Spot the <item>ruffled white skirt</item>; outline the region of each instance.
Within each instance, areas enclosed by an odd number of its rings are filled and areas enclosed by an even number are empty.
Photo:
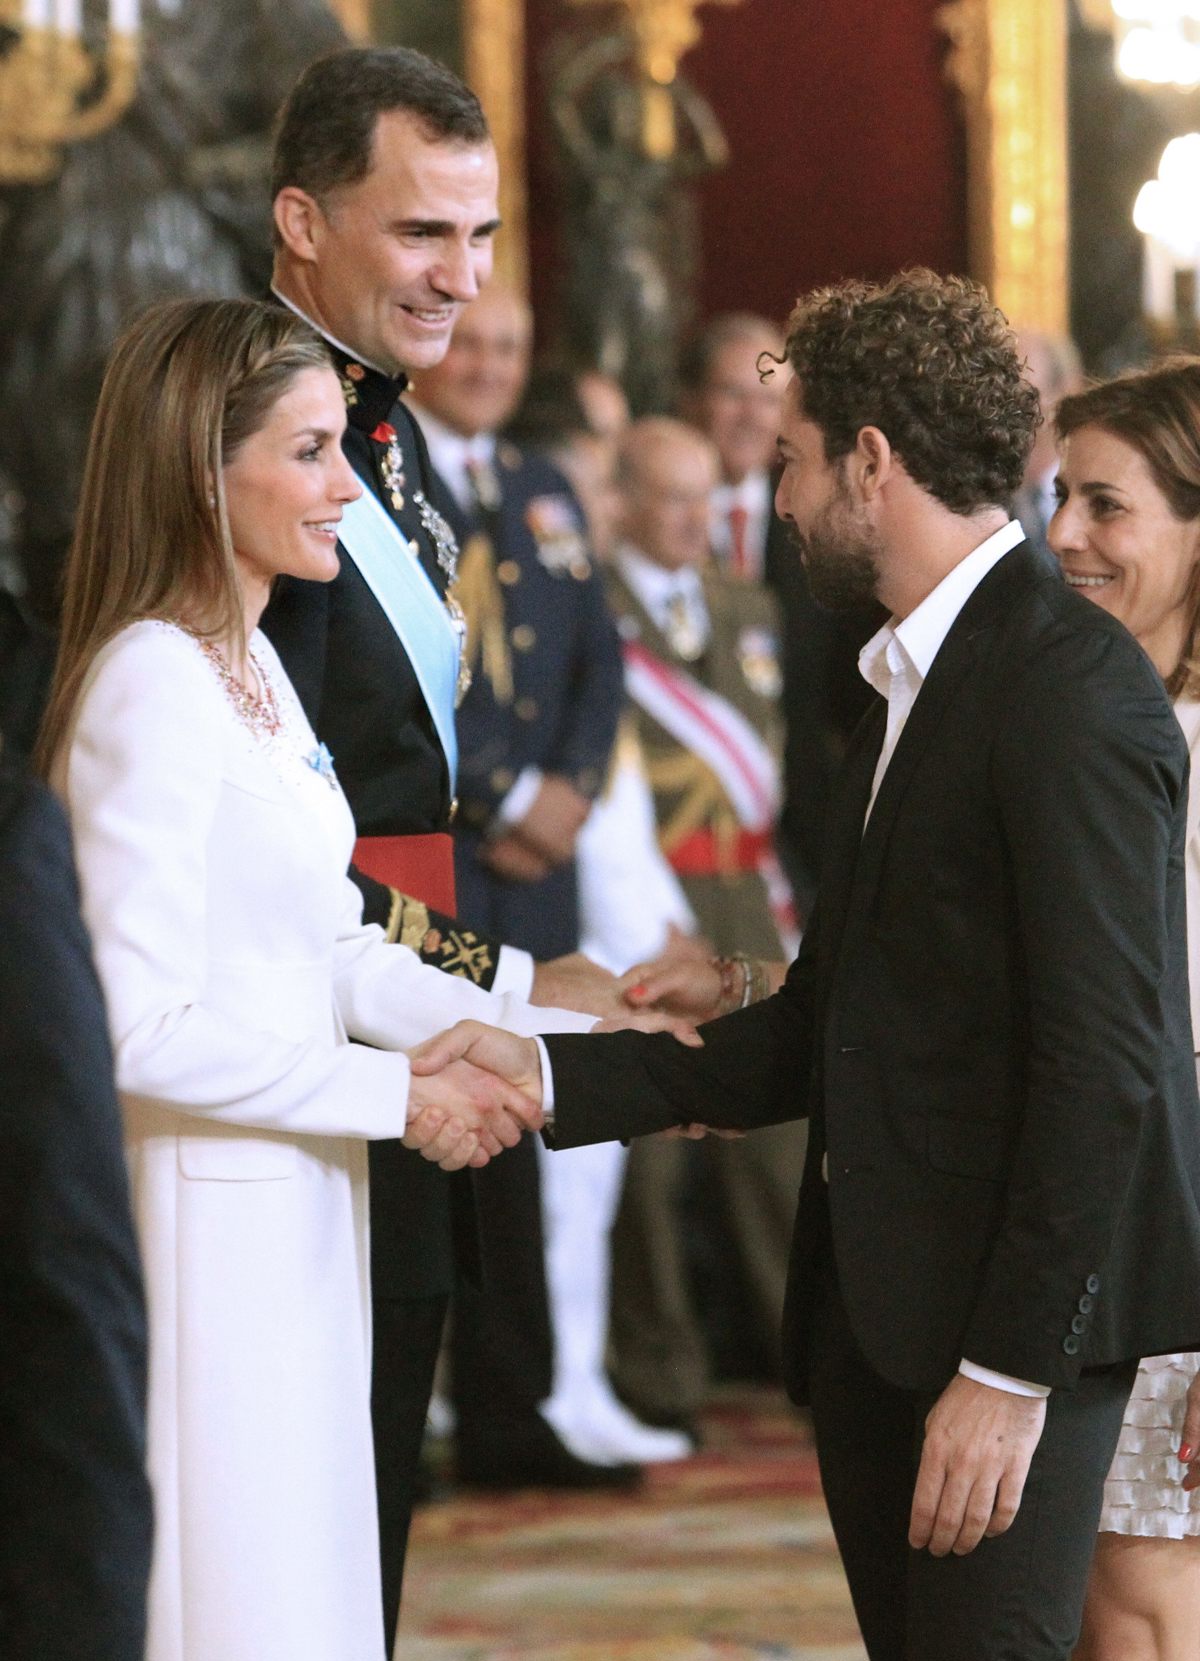
[[[1177,1459],[1188,1387],[1200,1364],[1200,1352],[1153,1357],[1141,1363],[1126,1412],[1115,1457],[1106,1481],[1100,1531],[1126,1535],[1180,1539],[1200,1534],[1200,1491],[1185,1492],[1180,1482],[1184,1470]]]

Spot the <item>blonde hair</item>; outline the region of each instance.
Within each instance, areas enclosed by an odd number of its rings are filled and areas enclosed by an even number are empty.
[[[56,667],[36,750],[37,765],[45,773],[67,731],[86,673],[99,650],[123,628],[138,620],[183,618],[200,634],[226,642],[237,655],[246,647],[243,605],[224,502],[222,468],[266,421],[273,406],[304,369],[332,367],[321,337],[290,311],[246,300],[183,300],[153,307],[129,327],[113,349],[93,423],[74,535],[65,571],[62,628]]]

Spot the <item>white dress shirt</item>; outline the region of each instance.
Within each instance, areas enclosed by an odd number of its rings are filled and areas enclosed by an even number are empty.
[[[425,437],[434,468],[464,512],[473,513],[477,501],[475,489],[471,479],[471,469],[476,466],[494,468],[498,441],[494,433],[484,433],[466,437],[451,428],[410,398],[409,403]]]
[[[860,673],[887,702],[887,724],[866,815],[868,821],[881,783],[908,717],[935,658],[963,607],[981,582],[1002,557],[1024,540],[1022,526],[1012,519],[960,562],[915,610],[901,621],[889,620],[859,653]],[[1019,1395],[1048,1396],[1049,1388],[994,1372],[963,1359],[958,1370],[969,1378]]]
[[[671,640],[679,625],[681,613],[686,619],[687,629],[701,652],[708,643],[711,627],[702,579],[698,570],[692,564],[671,570],[658,564],[626,542],[616,551],[615,564],[622,578],[660,631]]]

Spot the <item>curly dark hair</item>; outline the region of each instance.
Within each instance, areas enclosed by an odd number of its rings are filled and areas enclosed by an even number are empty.
[[[985,506],[1007,504],[1018,488],[1041,417],[1037,392],[1023,377],[1023,366],[1009,324],[978,284],[961,277],[944,277],[922,267],[902,272],[881,286],[854,280],[814,291],[799,300],[789,320],[785,356],[796,375],[804,414],[822,429],[827,459],[835,461],[851,452],[864,425],[879,427],[911,477],[949,510],[966,516]]]

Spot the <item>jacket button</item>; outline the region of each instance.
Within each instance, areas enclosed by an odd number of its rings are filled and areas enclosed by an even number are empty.
[[[1091,1313],[1094,1308],[1095,1302],[1094,1298],[1089,1294],[1085,1294],[1079,1299],[1078,1306],[1079,1311],[1086,1316]]]
[[[453,824],[457,816],[459,807],[458,797],[454,797],[450,803],[448,813],[448,823]]]
[[[536,644],[537,638],[535,629],[530,624],[518,624],[511,631],[510,637],[512,644],[518,651],[527,652],[532,650]]]
[[[1100,1278],[1097,1274],[1089,1275],[1085,1284],[1087,1292],[1094,1295],[1099,1292],[1101,1283]]]
[[[1073,1317],[1071,1324],[1071,1329],[1074,1334],[1081,1335],[1086,1331],[1088,1323],[1086,1318],[1083,1314],[1078,1314]]]
[[[517,699],[515,706],[515,711],[519,719],[528,722],[536,720],[539,712],[538,705],[535,699],[529,696],[523,696]]]
[[[496,572],[498,580],[506,586],[514,586],[519,582],[521,575],[520,566],[510,558],[502,561],[497,565]]]
[[[1063,1351],[1069,1356],[1074,1356],[1079,1353],[1080,1345],[1080,1338],[1073,1334],[1065,1337],[1062,1343]]]

